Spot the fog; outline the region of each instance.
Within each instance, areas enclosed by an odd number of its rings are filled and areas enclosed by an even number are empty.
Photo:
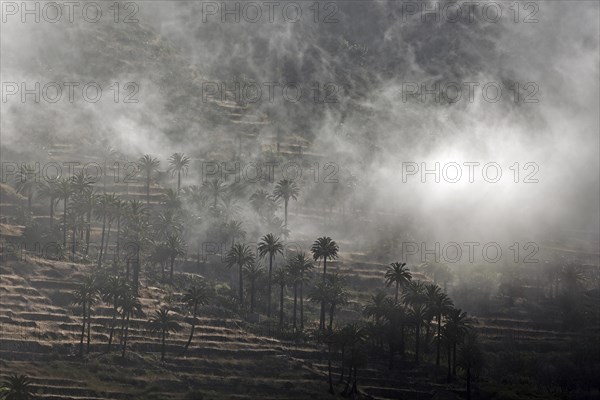
[[[220,120],[211,101],[203,101],[207,82],[298,83],[304,90],[300,102],[288,101],[276,90],[274,102],[266,99],[250,104],[249,119],[266,122],[252,125],[259,143],[273,144],[273,134],[296,135],[311,142],[307,151],[318,155],[321,171],[327,161],[337,164],[341,182],[352,174],[359,179],[354,196],[361,200],[360,210],[377,228],[398,227],[403,240],[540,242],[563,230],[599,231],[599,127],[598,2],[540,2],[537,23],[515,23],[507,5],[500,21],[422,21],[420,13],[408,14],[400,1],[337,2],[336,23],[315,23],[306,2],[300,22],[290,23],[276,17],[274,23],[221,22],[219,16],[203,15],[203,2],[156,2],[139,2],[138,23],[114,23],[107,5],[102,21],[93,24],[77,17],[73,23],[22,22],[10,14],[2,25],[2,82],[26,82],[29,89],[37,82],[96,82],[103,87],[103,98],[95,103],[83,101],[75,90],[75,101],[38,102],[30,95],[24,104],[17,94],[2,99],[2,160],[25,162],[45,162],[47,143],[109,143],[133,161],[147,152],[160,158],[164,170],[170,153],[183,151],[196,159],[206,159],[222,138],[232,135],[232,125]],[[407,82],[419,84],[477,83],[472,103],[463,97],[455,103],[403,96]],[[452,162],[462,166],[462,178],[456,184],[428,175],[422,184],[420,172],[402,177],[409,165],[433,169],[436,161],[442,168]],[[355,228],[347,232],[346,240],[373,240],[379,233],[362,231],[358,215],[346,214],[342,221]],[[113,102],[110,87],[115,81],[120,83],[120,101],[129,93],[123,85],[131,81],[139,84],[138,103]],[[292,234],[310,235],[333,229],[296,216]],[[333,103],[315,102],[309,89],[333,83],[338,90]],[[505,87],[499,102],[486,101],[480,88],[491,81]],[[481,176],[482,165],[496,162],[503,172],[499,183],[490,183]],[[201,168],[194,164],[184,184],[197,184]],[[473,183],[468,182],[468,162],[478,162]],[[520,82],[519,102],[507,86]],[[519,183],[510,167],[519,162]],[[257,146],[244,138],[244,152]],[[324,202],[339,203],[341,199],[324,197]],[[528,175],[538,183],[522,182]]]

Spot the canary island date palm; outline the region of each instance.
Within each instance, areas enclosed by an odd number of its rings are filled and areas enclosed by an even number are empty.
[[[207,304],[209,300],[211,292],[209,286],[202,280],[193,280],[191,285],[184,293],[182,299],[183,303],[192,311],[191,328],[189,338],[184,348],[184,352],[186,352],[192,341],[195,329],[198,310],[199,306]]]
[[[270,233],[263,236],[260,241],[258,245],[258,249],[259,255],[262,258],[269,256],[268,284],[267,291],[268,289],[267,300],[267,315],[270,319],[271,315],[272,299],[272,273],[273,261],[274,257],[278,254],[283,254],[283,244],[279,237],[271,233]]]
[[[190,159],[183,153],[173,153],[169,158],[169,163],[170,167],[169,170],[173,176],[177,175],[177,193],[181,192],[180,191],[181,185],[181,177],[182,173],[187,175],[188,170],[190,163]]]
[[[469,317],[466,312],[463,312],[459,307],[448,311],[446,322],[444,326],[448,340],[448,344],[452,349],[452,375],[456,377],[457,357],[457,347],[472,328],[475,321],[474,319]]]
[[[311,251],[313,255],[313,259],[317,261],[321,259],[323,260],[323,281],[324,283],[327,275],[326,265],[327,267],[327,260],[332,260],[338,258],[338,254],[339,248],[336,242],[329,237],[320,237],[312,244]],[[321,305],[320,318],[320,329],[325,329],[325,304],[323,301]]]
[[[395,285],[395,301],[398,302],[399,290],[401,288],[403,288],[408,285],[412,278],[412,276],[409,270],[406,266],[407,263],[395,262],[390,264],[386,271],[385,276],[385,281],[387,286]]]
[[[327,280],[327,301],[329,305],[329,316],[330,316],[328,329],[330,332],[333,328],[334,315],[336,307],[342,305],[346,304],[348,300],[348,294],[347,290],[345,286],[345,281],[339,273],[335,272],[328,275]]]
[[[177,257],[185,254],[186,250],[186,243],[184,239],[179,235],[173,234],[168,237],[165,243],[165,247],[166,251],[169,256],[170,266],[170,282],[173,283],[174,264]]]
[[[58,199],[63,202],[63,248],[67,248],[67,216],[68,206],[70,198],[74,192],[72,184],[70,179],[64,178],[58,182],[57,187],[57,193]]]
[[[484,360],[483,352],[479,343],[478,337],[475,331],[469,331],[466,335],[462,344],[460,347],[458,358],[460,366],[465,370],[466,378],[466,384],[467,400],[471,400],[471,386],[473,373],[483,368]]]
[[[128,339],[128,335],[130,322],[130,317],[134,316],[143,316],[143,311],[141,303],[134,288],[131,288],[123,293],[120,304],[120,310],[122,321],[121,331],[122,343],[122,351],[121,358],[125,357]]]
[[[217,178],[213,178],[213,179],[205,181],[202,186],[202,190],[204,191],[207,198],[211,199],[213,203],[212,207],[216,210],[220,198],[221,200],[227,191],[227,186],[222,180]]]
[[[275,270],[273,274],[273,282],[280,287],[279,316],[279,326],[280,330],[283,326],[284,314],[284,295],[285,289],[288,283],[288,277],[287,272],[284,268],[280,268]]]
[[[36,398],[34,394],[33,382],[29,376],[13,374],[5,377],[0,387],[0,398],[7,400],[32,400]]]
[[[174,315],[169,313],[169,309],[164,307],[163,307],[158,310],[156,310],[148,322],[149,324],[149,328],[151,332],[159,332],[161,335],[161,362],[164,361],[166,345],[166,335],[172,332],[176,332],[180,330],[180,325],[177,323]]]
[[[90,326],[89,322],[91,318],[91,306],[96,303],[98,299],[98,289],[92,276],[87,276],[78,286],[73,294],[73,302],[76,304],[81,306],[82,314],[82,325],[79,348],[79,355],[83,357],[83,352],[84,340],[86,332],[86,322],[88,329],[88,336],[87,349],[89,353],[90,335]]]
[[[428,299],[427,304],[432,313],[435,317],[437,325],[436,355],[436,365],[439,366],[440,364],[441,330],[441,323],[442,317],[447,315],[453,308],[453,302],[446,294],[442,292],[440,287],[436,285],[432,285],[428,295]]]
[[[244,273],[245,279],[249,282],[250,290],[250,312],[254,313],[256,285],[257,280],[263,275],[264,271],[263,266],[259,263],[253,263],[255,264],[246,265],[244,268]]]
[[[150,187],[153,177],[153,175],[157,170],[160,164],[160,161],[148,154],[146,154],[139,159],[137,163],[138,170],[144,177],[146,185],[146,204],[149,205],[150,197]]]
[[[113,315],[111,323],[108,344],[107,353],[110,353],[118,316],[120,303],[123,297],[130,289],[124,279],[116,275],[109,277],[102,286],[101,293],[102,300],[113,307]]]
[[[284,179],[279,181],[276,185],[274,189],[273,196],[276,200],[283,200],[284,204],[284,225],[286,229],[288,226],[288,205],[290,199],[297,200],[300,190],[297,184],[292,180]]]
[[[240,304],[243,310],[244,305],[243,286],[243,270],[245,266],[251,265],[255,263],[255,258],[254,254],[249,246],[245,244],[240,243],[236,243],[229,251],[226,256],[225,262],[230,269],[233,265],[237,265],[239,269],[239,291],[238,293]]]

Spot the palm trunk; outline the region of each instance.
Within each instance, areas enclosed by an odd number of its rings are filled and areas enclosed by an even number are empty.
[[[107,353],[110,353],[114,332],[114,331],[116,324],[117,308],[117,304],[115,299],[115,304],[113,310],[113,319],[112,319],[110,331],[108,343]]]
[[[166,330],[163,329],[162,331],[162,335],[161,354],[161,362],[164,362],[165,351],[166,339]]]
[[[117,263],[119,260],[120,256],[119,251],[120,253],[120,237],[121,219],[120,215],[117,219],[117,229],[116,246],[114,259]]]
[[[330,333],[332,330],[332,328],[334,316],[335,304],[331,304],[330,311],[329,329]]]
[[[457,366],[457,362],[456,353],[457,345],[455,341],[453,344],[453,348],[452,363],[453,361],[452,374],[454,376],[456,376]]]
[[[97,266],[100,267],[102,262],[104,246],[104,242],[106,226],[106,217],[105,214],[103,217],[103,221],[101,239],[100,254],[99,254]]]
[[[147,173],[146,191],[146,199],[147,205],[149,205],[150,193],[150,182],[151,178],[150,176],[150,172]]]
[[[244,304],[243,293],[243,270],[242,265],[239,265],[239,295],[240,303],[243,309]]]
[[[440,367],[440,358],[441,330],[441,314],[437,314],[437,343],[436,362],[436,366]]]
[[[295,331],[297,327],[297,283],[294,283],[294,294],[293,313],[293,327]]]
[[[451,382],[452,378],[451,368],[452,364],[451,353],[452,348],[451,347],[448,343],[447,346],[447,381],[450,382]]]
[[[471,400],[471,370],[468,366],[466,373],[467,371],[466,386],[467,396],[467,400]]]
[[[287,230],[288,222],[288,199],[285,199],[284,204],[284,220],[285,218],[284,225],[284,226]]]
[[[325,301],[324,298],[321,302],[320,319],[320,329],[323,330],[325,329]],[[326,262],[327,258],[325,256],[323,259],[324,264],[323,281],[324,283],[326,279]]]
[[[75,262],[76,244],[76,225],[73,225],[72,230],[72,261]]]
[[[283,305],[284,303],[284,285],[281,285],[280,288],[280,310],[279,323],[280,329],[283,325],[284,311]]]
[[[399,284],[400,283],[396,282],[396,286],[395,299],[395,303],[398,303],[399,285]]]
[[[79,353],[80,356],[83,356],[83,349],[85,333],[86,321],[86,313],[87,305],[85,301],[84,301],[82,305],[82,328],[80,340]]]
[[[170,280],[171,284],[173,283],[173,279],[174,267],[175,258],[173,255],[170,260]]]
[[[125,325],[125,330],[123,339],[122,358],[126,357],[125,356],[125,355],[127,344],[128,333],[130,313],[128,311]]]
[[[272,297],[272,292],[271,294],[272,288],[272,270],[273,254],[270,254],[269,260],[269,264],[268,285],[268,300],[267,315],[269,319],[271,316],[271,311],[272,303],[271,305]]]
[[[340,376],[339,383],[340,385],[343,381],[344,377],[344,368],[345,350],[345,346],[342,346],[341,351],[341,371]]]
[[[91,303],[88,303],[88,309],[87,328],[87,336],[86,353],[90,354],[89,353],[90,344],[91,338]]]
[[[191,327],[190,335],[188,340],[185,346],[184,351],[185,352],[188,348],[192,341],[193,336],[194,334],[196,319],[197,312],[197,308],[198,304],[196,303],[194,303],[193,317]]]
[[[252,313],[254,313],[255,295],[255,280],[253,279],[251,279],[251,288],[250,286],[251,294],[250,292],[251,297],[250,311]]]
[[[419,354],[420,334],[420,324],[418,324],[416,325],[415,334],[415,363],[419,364]]]
[[[302,279],[303,274],[301,272],[301,279],[299,291],[300,303],[300,327],[302,331],[304,327],[304,319],[303,300],[303,277]]]
[[[111,220],[109,220],[108,225],[104,252],[102,256],[102,261],[104,261],[108,252],[110,235],[111,231]]]
[[[182,171],[178,170],[178,176],[177,193],[181,192],[180,191],[181,181],[181,172]]]
[[[55,202],[54,196],[51,196],[50,201],[50,226],[53,227],[54,219],[54,200]]]
[[[89,206],[87,213],[86,237],[86,248],[85,252],[86,256],[88,255],[89,251],[90,235],[91,231],[91,223],[92,205],[91,200]]]

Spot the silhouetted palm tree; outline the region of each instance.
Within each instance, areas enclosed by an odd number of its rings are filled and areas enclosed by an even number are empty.
[[[213,208],[216,209],[218,202],[223,196],[227,191],[227,186],[221,179],[216,178],[203,182],[202,188],[205,192],[207,197],[213,200]]]
[[[173,283],[174,264],[177,257],[185,254],[186,250],[186,245],[185,241],[181,236],[176,234],[171,234],[167,239],[165,243],[165,248],[167,253],[169,257],[170,265],[170,282]]]
[[[92,276],[88,276],[84,280],[77,288],[73,294],[73,302],[76,304],[81,306],[82,312],[82,327],[80,341],[79,355],[83,356],[83,346],[86,330],[86,324],[87,322],[88,332],[87,350],[89,353],[90,335],[90,331],[91,307],[98,299],[98,289]]]
[[[67,244],[67,211],[69,200],[73,192],[73,187],[70,179],[64,178],[59,181],[57,187],[57,191],[58,199],[63,201],[63,246],[66,250]]]
[[[249,246],[245,245],[246,244],[237,243],[230,249],[226,257],[226,262],[228,267],[232,267],[232,266],[237,264],[239,269],[239,297],[240,303],[243,309],[244,304],[243,291],[243,268],[248,265],[251,265],[255,263],[255,257]]]
[[[101,288],[102,300],[108,304],[113,306],[113,316],[110,329],[107,353],[110,353],[113,338],[117,320],[118,311],[121,299],[130,289],[126,282],[120,277],[115,275],[109,277]]]
[[[272,271],[273,261],[274,257],[278,254],[283,254],[283,244],[279,238],[271,233],[264,235],[258,245],[258,251],[261,258],[269,255],[268,285],[267,306],[267,315],[270,319],[271,316],[272,296],[271,297],[272,283]]]
[[[328,259],[330,260],[337,259],[338,255],[339,248],[336,242],[329,237],[320,237],[312,244],[311,251],[313,255],[313,259],[317,261],[322,258],[323,262],[323,281],[324,283],[327,275],[326,268],[326,264]],[[321,305],[320,320],[320,329],[325,329],[325,304],[323,301]]]
[[[328,275],[327,280],[327,301],[330,307],[329,311],[330,315],[329,326],[329,331],[333,330],[333,323],[335,310],[337,306],[345,304],[348,300],[348,293],[344,285],[344,281],[342,277],[336,272]]]
[[[187,175],[188,169],[190,163],[190,159],[183,153],[175,153],[170,156],[169,161],[170,166],[169,170],[173,176],[177,173],[177,193],[181,192],[180,191],[181,185],[181,174],[183,173]]]
[[[0,387],[0,398],[7,400],[32,400],[37,397],[33,394],[33,388],[32,386],[33,382],[27,375],[19,375],[13,374],[5,378]]]
[[[472,329],[472,324],[476,321],[468,316],[467,313],[458,308],[449,311],[447,315],[447,319],[444,327],[446,332],[447,338],[452,348],[452,356],[453,362],[452,375],[456,376],[457,356],[457,346],[464,338],[468,332]]]
[[[189,288],[183,294],[182,300],[192,311],[191,329],[189,338],[184,348],[184,352],[187,350],[192,341],[196,323],[196,319],[199,305],[207,305],[210,294],[210,289],[203,280],[195,280]]]
[[[149,205],[150,193],[150,187],[152,179],[152,176],[158,168],[160,164],[160,161],[150,155],[146,154],[139,159],[137,163],[138,169],[143,175],[145,179],[146,183],[146,204]]]
[[[412,276],[409,270],[406,266],[407,263],[395,262],[390,264],[386,271],[385,276],[386,284],[388,287],[395,283],[395,301],[398,302],[399,289],[406,286],[412,280]]]
[[[275,187],[273,194],[274,198],[278,200],[281,199],[284,201],[284,222],[286,229],[288,226],[288,204],[290,199],[297,200],[300,190],[298,186],[294,181],[287,179],[283,179],[278,182]]]
[[[262,275],[264,271],[263,266],[259,263],[255,263],[253,264],[249,264],[244,267],[244,272],[245,278],[249,281],[250,285],[250,312],[254,314],[255,294],[255,286],[256,282]]]
[[[164,361],[165,352],[166,344],[166,335],[171,332],[176,332],[180,330],[180,326],[179,325],[172,314],[169,314],[169,309],[164,307],[160,309],[155,311],[153,315],[149,320],[149,328],[151,332],[161,332],[161,362]]]
[[[419,363],[419,355],[421,334],[421,330],[422,326],[426,323],[428,310],[425,304],[421,303],[412,303],[408,311],[408,317],[415,329],[415,363]]]
[[[121,334],[122,336],[122,353],[121,357],[124,358],[126,352],[128,337],[130,316],[143,316],[142,305],[138,297],[135,289],[131,289],[124,292],[120,303],[122,322]]]
[[[436,358],[436,365],[439,367],[440,363],[441,329],[441,318],[449,313],[453,308],[453,301],[444,293],[441,290],[438,285],[431,285],[428,294],[428,299],[427,304],[429,309],[435,317],[437,323]]]
[[[285,288],[288,283],[288,278],[287,273],[284,268],[280,268],[274,271],[273,278],[275,283],[280,286],[280,295],[279,318],[279,326],[281,329],[283,325],[284,313],[284,292]]]
[[[471,400],[471,385],[473,372],[477,371],[482,367],[484,362],[483,353],[480,346],[476,332],[470,330],[465,337],[463,343],[460,347],[458,359],[459,359],[459,365],[466,371],[466,384],[467,400]]]

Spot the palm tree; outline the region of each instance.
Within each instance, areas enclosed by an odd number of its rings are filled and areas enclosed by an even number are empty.
[[[82,307],[82,327],[80,341],[79,355],[83,357],[83,346],[86,329],[86,321],[87,323],[88,333],[87,348],[87,352],[89,352],[90,336],[91,306],[98,300],[98,291],[93,276],[87,276],[84,280],[77,288],[73,294],[73,302]]]
[[[15,176],[15,184],[17,193],[27,196],[28,202],[28,213],[31,213],[32,205],[32,200],[34,192],[38,185],[36,174],[36,169],[33,165],[27,164],[22,164],[19,170]]]
[[[73,187],[70,179],[63,178],[59,182],[57,186],[57,191],[58,199],[63,201],[63,247],[66,248],[67,244],[67,211],[68,203],[70,198],[73,193]]]
[[[199,306],[207,304],[209,299],[210,291],[208,286],[201,280],[195,280],[189,288],[184,292],[182,299],[183,303],[192,310],[191,330],[189,338],[184,348],[184,352],[187,350],[192,341],[196,323],[196,319]]]
[[[127,206],[125,216],[125,226],[123,232],[123,236],[130,246],[127,262],[129,272],[129,265],[132,261],[134,264],[132,282],[133,288],[136,292],[139,284],[140,258],[141,248],[146,245],[148,241],[148,233],[149,229],[148,216],[148,212],[145,206],[139,200],[130,200]]]
[[[279,326],[281,329],[283,325],[284,313],[284,292],[285,288],[288,283],[288,278],[286,270],[283,268],[279,268],[273,273],[274,282],[280,286],[280,303],[279,312],[280,310],[279,317]]]
[[[480,346],[476,332],[471,331],[465,336],[464,343],[460,346],[459,357],[459,364],[466,370],[466,382],[467,400],[471,400],[471,384],[473,372],[479,370],[483,365],[484,360],[483,357],[483,352]]]
[[[396,288],[395,297],[395,301],[398,302],[399,288],[404,287],[412,280],[412,276],[408,268],[406,268],[406,263],[395,262],[390,264],[386,271],[385,276],[386,284],[389,288],[394,283]]]
[[[267,315],[270,319],[271,315],[271,305],[272,298],[271,294],[272,286],[272,271],[273,261],[274,257],[278,254],[283,254],[283,244],[279,238],[271,233],[264,235],[258,245],[258,249],[259,255],[262,258],[269,254],[268,288],[268,292],[267,299],[268,300]]]
[[[157,239],[162,240],[166,239],[171,235],[181,234],[184,230],[183,221],[180,212],[175,211],[170,209],[160,210],[156,216],[153,223],[153,227],[156,233]]]
[[[428,298],[427,305],[430,311],[432,312],[436,319],[437,324],[436,357],[436,365],[439,366],[440,364],[441,329],[441,318],[449,313],[453,308],[453,302],[446,294],[442,292],[440,287],[436,285],[430,285],[429,288],[431,288],[428,292]]]
[[[160,163],[158,159],[147,154],[138,159],[137,165],[141,173],[144,175],[146,183],[146,204],[149,205],[150,193],[150,186],[152,178],[153,173],[157,170]]]
[[[452,375],[456,376],[457,356],[457,346],[472,328],[472,324],[476,321],[468,316],[467,313],[458,308],[448,311],[445,327],[446,332],[449,343],[448,343],[452,348],[452,356],[453,362]]]
[[[0,387],[0,397],[6,400],[30,400],[35,399],[32,386],[33,382],[27,375],[19,375],[13,374],[5,378]]]
[[[269,193],[263,189],[259,189],[250,196],[250,203],[252,207],[259,217],[264,218],[270,213],[273,214],[277,207],[277,204],[273,201],[273,197]]]
[[[49,209],[50,219],[50,226],[52,227],[54,223],[54,210],[56,205],[58,201],[58,185],[56,181],[48,181],[41,185],[38,191],[38,196],[49,199],[50,201]]]
[[[320,237],[312,244],[311,251],[313,255],[313,259],[316,261],[323,258],[323,281],[324,283],[327,275],[326,268],[326,263],[328,259],[332,260],[337,259],[338,255],[339,248],[336,242],[329,237]],[[320,320],[320,329],[325,330],[325,304],[323,301],[321,305]]]
[[[111,349],[112,341],[114,334],[120,302],[125,293],[130,290],[130,289],[126,282],[120,277],[115,275],[109,277],[101,288],[102,300],[108,304],[113,304],[113,316],[110,329],[107,353],[110,353]]]
[[[255,257],[249,246],[241,243],[237,243],[230,249],[226,257],[226,263],[229,268],[236,264],[238,265],[239,269],[239,297],[240,303],[243,309],[244,304],[243,291],[243,268],[248,265],[251,265],[255,263]]]
[[[174,234],[169,236],[166,241],[165,246],[166,251],[169,257],[170,263],[170,281],[172,284],[173,280],[174,264],[176,257],[180,256],[185,254],[186,248],[186,244],[184,239],[179,235]]]
[[[112,220],[112,213],[116,196],[113,194],[104,194],[98,197],[96,210],[97,218],[102,220],[102,226],[101,243],[99,255],[98,257],[97,266],[100,267],[103,258],[106,229],[107,220]]]
[[[241,221],[232,220],[225,224],[224,229],[226,233],[231,239],[232,247],[235,243],[236,238],[244,239],[246,236],[246,232]]]
[[[245,277],[250,283],[250,312],[254,314],[255,294],[255,284],[258,279],[263,275],[264,269],[260,263],[256,263],[252,264],[244,266],[244,273]]]
[[[133,288],[125,291],[122,296],[120,304],[122,321],[121,333],[122,341],[122,353],[121,357],[124,359],[127,345],[130,316],[143,316],[142,305],[137,295],[136,290]]]
[[[279,181],[276,185],[274,189],[273,195],[276,200],[283,199],[284,203],[284,223],[286,229],[288,225],[288,205],[290,198],[296,201],[300,191],[298,185],[293,181],[288,179],[284,179]]]
[[[421,303],[416,303],[411,305],[408,312],[408,317],[410,321],[411,321],[415,328],[415,363],[419,363],[419,354],[420,344],[421,330],[422,326],[426,323],[427,319],[428,310],[425,304]]]
[[[342,277],[336,272],[328,275],[327,282],[327,286],[328,288],[327,293],[328,301],[330,309],[329,311],[330,315],[329,326],[328,330],[332,332],[334,316],[335,309],[337,306],[345,304],[348,300],[348,293],[344,286],[344,281]]]
[[[213,208],[216,209],[219,199],[221,199],[227,190],[227,186],[221,179],[215,178],[204,182],[202,186],[203,190],[206,192],[206,196],[213,200]]]
[[[149,328],[151,332],[161,332],[161,362],[165,361],[164,360],[166,343],[166,335],[171,332],[177,332],[180,328],[179,324],[175,320],[174,316],[171,314],[169,314],[169,308],[162,307],[154,312],[153,316],[149,320]]]
[[[310,278],[309,273],[313,270],[314,266],[313,262],[309,260],[306,256],[306,254],[302,252],[302,253],[296,255],[292,260],[300,272],[299,289],[300,311],[300,326],[302,330],[304,327],[304,317],[303,296],[303,292],[304,284],[308,284],[310,282]]]
[[[183,153],[175,153],[170,156],[169,161],[170,166],[169,170],[173,176],[177,173],[177,193],[181,192],[180,191],[181,185],[181,176],[182,172],[187,175],[188,169],[190,163],[190,159]]]

